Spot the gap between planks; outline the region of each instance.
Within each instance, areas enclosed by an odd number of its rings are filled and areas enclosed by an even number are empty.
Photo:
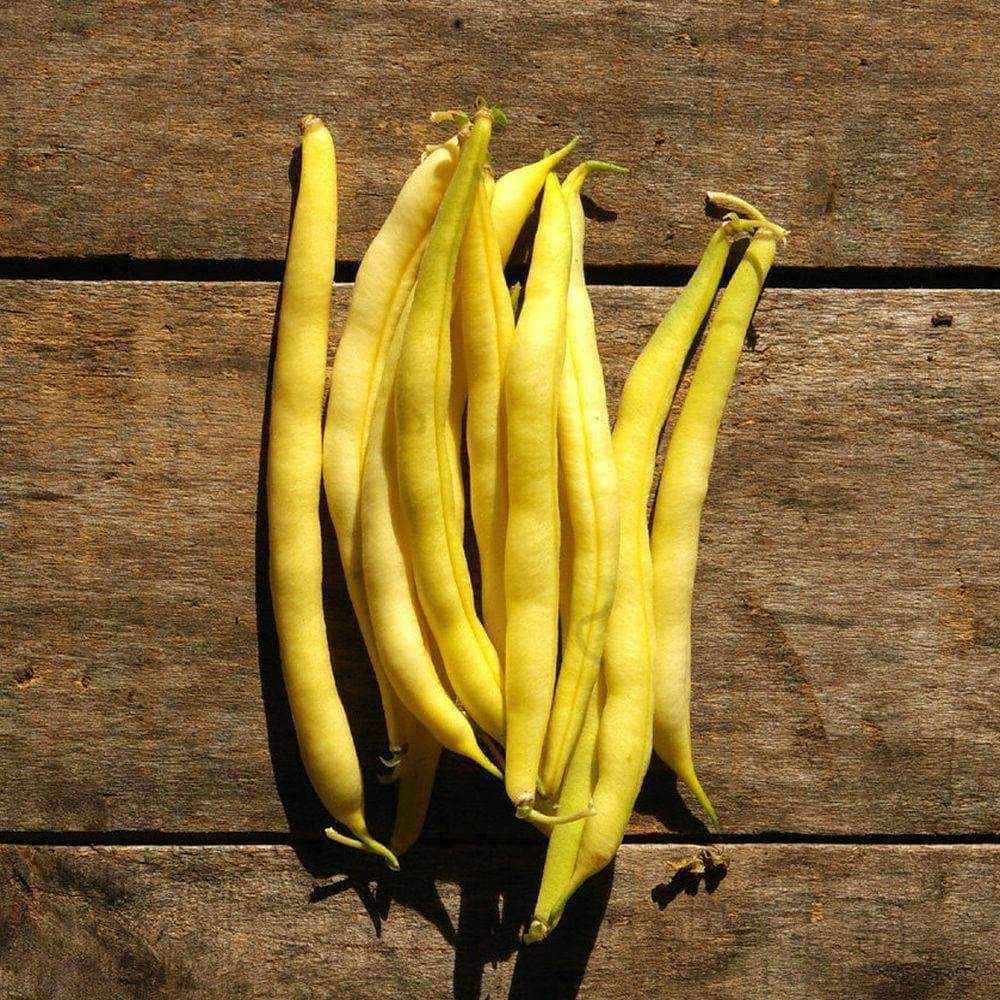
[[[192,282],[276,282],[282,278],[283,262],[279,260],[237,259],[146,259],[127,256],[98,257],[0,258],[0,280]],[[818,267],[786,266],[778,264],[770,272],[767,286],[775,288],[914,289],[992,289],[1000,285],[1000,268],[969,266],[930,268],[891,267]],[[587,284],[615,286],[677,287],[686,283],[694,268],[682,265],[594,265],[587,267]],[[337,283],[353,283],[359,266],[358,261],[338,261],[335,278]],[[511,280],[523,280],[527,270],[522,266],[509,269]]]
[[[322,835],[308,836],[259,831],[169,833],[160,831],[123,830],[90,833],[83,831],[0,831],[0,846],[61,847],[102,846],[152,847],[157,846],[198,847],[285,846],[327,842]],[[814,847],[833,846],[858,846],[901,847],[1000,846],[1000,834],[987,832],[967,834],[891,834],[871,833],[849,834],[802,834],[775,832],[756,834],[733,834],[702,837],[665,830],[657,833],[625,835],[624,845],[775,846],[785,845]],[[418,844],[418,849],[475,848],[480,842],[451,838],[434,837]],[[482,842],[491,848],[523,847],[529,842],[519,839]]]

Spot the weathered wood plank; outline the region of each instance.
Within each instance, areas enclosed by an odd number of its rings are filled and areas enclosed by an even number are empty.
[[[700,770],[729,831],[982,832],[1000,827],[997,756],[998,530],[996,319],[1000,294],[989,292],[773,290],[763,298],[720,441],[705,519],[695,615],[694,718]],[[272,285],[8,282],[0,288],[0,829],[317,830],[324,819],[297,760],[266,605],[257,490],[269,341],[276,290]],[[612,407],[633,358],[675,289],[595,288],[594,295]],[[329,619],[338,677],[369,764],[383,745],[374,691],[335,562],[331,562]],[[431,831],[451,839],[518,836],[499,787],[453,763],[432,811]],[[690,829],[693,822],[663,771],[653,770],[634,830]],[[372,792],[377,824],[392,800],[385,789]],[[934,313],[951,314],[952,326],[931,326]],[[337,289],[338,324],[349,289]]]
[[[41,1],[0,7],[3,56],[0,72],[0,247],[4,256],[125,254],[157,258],[278,258],[282,255],[288,204],[286,176],[297,117],[308,110],[326,115],[336,131],[341,169],[341,257],[358,260],[422,144],[434,138],[425,114],[485,94],[508,101],[513,127],[495,142],[496,164],[509,167],[580,132],[583,155],[615,159],[634,169],[628,181],[604,185],[596,199],[619,212],[618,224],[594,228],[589,257],[599,263],[681,263],[696,260],[706,238],[698,202],[705,187],[732,189],[758,200],[797,233],[784,262],[819,266],[1000,264],[996,238],[998,153],[991,124],[998,95],[993,40],[1000,29],[995,3],[922,0],[876,5],[856,0],[809,3],[664,2],[584,3],[561,9],[537,2],[333,2],[301,8],[269,4],[208,2],[67,4]]]
[[[518,949],[517,934],[533,903],[541,855],[537,852],[421,851],[397,878],[361,871],[343,879],[330,850],[294,853],[290,848],[0,848],[0,990],[8,998],[144,997],[444,997],[599,997],[611,1000],[646,997],[849,998],[957,998],[975,995],[1000,977],[997,943],[998,847],[743,846],[734,848],[731,869],[719,883],[671,882],[668,860],[683,857],[691,848],[632,845],[621,850],[612,879],[601,875],[568,910],[563,924],[547,943]]]

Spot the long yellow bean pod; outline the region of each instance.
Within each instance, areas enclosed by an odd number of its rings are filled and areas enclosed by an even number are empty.
[[[551,920],[557,920],[569,898],[586,879],[609,864],[621,842],[651,754],[654,629],[651,553],[647,523],[647,504],[652,484],[657,443],[690,345],[714,298],[729,249],[729,232],[725,225],[714,233],[696,270],[644,348],[624,385],[612,437],[620,491],[621,535],[618,577],[602,663],[605,695],[601,710],[596,751],[597,779],[593,793],[595,815],[586,821],[573,874],[550,913]]]
[[[404,705],[441,745],[478,763],[496,777],[501,776],[478,745],[472,726],[441,683],[432,640],[420,607],[408,551],[398,493],[396,431],[392,415],[392,388],[397,372],[408,311],[407,307],[387,348],[384,374],[374,409],[362,484],[361,505],[362,561],[365,586],[379,657],[387,677]]]
[[[522,817],[533,805],[556,672],[559,610],[559,512],[557,423],[559,387],[565,358],[566,306],[571,258],[571,240],[568,207],[555,174],[548,174],[523,303],[505,371],[504,396],[507,444],[508,516],[505,551],[506,634],[505,647],[505,699],[507,715],[505,780],[507,792]]]
[[[453,331],[460,333],[463,368],[459,372],[453,363],[452,427],[461,427],[460,396],[468,385],[466,432],[469,460],[471,509],[480,560],[483,623],[500,656],[501,675],[504,629],[503,555],[507,510],[501,386],[506,355],[514,330],[513,310],[502,269],[548,175],[576,145],[576,138],[559,151],[508,173],[497,183],[489,168],[485,169],[462,244],[457,281],[459,296]],[[497,186],[501,193],[494,203]]]
[[[502,260],[506,265],[516,241],[545,183],[547,177],[575,147],[579,137],[575,137],[561,149],[546,155],[539,160],[507,172],[494,182],[491,203],[491,216]]]
[[[572,259],[566,318],[566,353],[559,398],[558,433],[562,496],[569,528],[563,536],[563,566],[564,612],[562,658],[552,705],[541,768],[541,783],[552,797],[558,794],[565,770],[582,727],[592,691],[598,675],[617,578],[620,538],[618,485],[601,360],[598,353],[593,311],[586,285],[583,260],[585,220],[580,195],[581,188],[591,171],[626,172],[621,168],[596,160],[577,165],[561,185],[568,204],[572,242]]]
[[[395,394],[399,493],[406,537],[420,601],[458,699],[473,718],[488,734],[501,740],[505,728],[497,654],[476,613],[470,576],[455,512],[453,460],[454,438],[449,422],[452,290],[460,245],[485,160],[495,112],[484,108],[477,111],[462,147],[459,163],[440,207],[419,268],[414,299],[405,330]]]
[[[758,298],[775,255],[778,235],[772,228],[761,228],[755,235],[720,300],[705,337],[697,365],[668,446],[656,504],[652,535],[652,553],[655,629],[653,746],[659,756],[695,794],[717,827],[717,817],[698,780],[692,759],[690,714],[691,611],[702,509],[707,490],[716,439],[745,336]]]
[[[301,177],[287,253],[280,308],[272,384],[267,467],[267,490],[271,591],[286,690],[305,769],[318,796],[334,818],[354,833],[353,839],[329,829],[331,839],[381,855],[392,868],[399,868],[394,855],[370,835],[365,821],[360,768],[349,725],[334,680],[323,611],[322,550],[319,509],[322,467],[322,421],[330,303],[333,280],[336,236],[336,163],[332,137],[319,118],[308,116],[302,120]]]
[[[502,258],[493,227],[485,184],[481,180],[462,244],[458,271],[460,328],[462,333],[468,388],[466,427],[470,481],[470,503],[481,569],[481,602],[484,625],[498,652],[502,652],[505,616],[504,579],[504,551],[507,512],[506,441],[502,416],[502,382],[507,353],[514,336],[514,314],[504,275]]]
[[[327,502],[336,532],[347,587],[379,686],[392,753],[403,750],[404,713],[380,663],[363,583],[360,536],[360,499],[362,471],[375,402],[383,376],[387,346],[412,290],[423,249],[439,206],[458,159],[458,142],[454,139],[430,151],[405,182],[389,214],[364,256],[356,277],[349,310],[332,369],[324,435],[324,483]]]

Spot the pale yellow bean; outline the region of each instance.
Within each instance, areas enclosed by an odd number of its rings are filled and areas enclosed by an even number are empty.
[[[335,529],[348,591],[380,689],[391,749],[397,755],[403,748],[404,712],[378,658],[362,576],[360,533],[360,499],[362,471],[373,412],[385,364],[387,346],[411,292],[430,229],[458,159],[458,141],[454,139],[430,151],[405,182],[387,218],[364,255],[357,274],[348,313],[332,369],[324,435],[324,483],[327,502]]]
[[[652,536],[655,631],[653,746],[659,756],[688,785],[718,828],[717,816],[698,779],[692,758],[690,713],[691,612],[702,507],[705,500],[716,439],[746,333],[763,284],[775,255],[778,235],[772,228],[762,228],[752,240],[721,298],[707,332],[688,391],[670,439],[657,498]]]
[[[408,307],[387,347],[384,375],[374,409],[362,483],[361,506],[362,561],[365,587],[380,660],[387,677],[402,702],[441,745],[474,761],[498,778],[500,773],[479,748],[472,726],[443,685],[436,660],[437,653],[419,605],[399,503],[395,426],[392,416],[392,387],[397,371]]]
[[[287,253],[280,308],[272,384],[267,467],[267,493],[271,592],[286,690],[306,773],[319,797],[334,818],[353,832],[353,839],[330,829],[331,839],[379,854],[393,867],[399,867],[394,855],[370,835],[365,820],[360,768],[349,725],[334,681],[323,610],[322,547],[319,514],[322,461],[322,413],[328,339],[329,309],[334,270],[336,231],[336,165],[332,137],[319,119],[308,115],[302,122],[301,177]]]
[[[586,285],[583,260],[585,220],[580,195],[583,182],[594,171],[624,172],[621,167],[590,160],[571,171],[562,186],[568,205],[572,238],[572,265],[567,302],[566,355],[560,390],[558,428],[561,498],[565,511],[561,558],[563,636],[561,660],[541,766],[541,782],[550,796],[557,797],[569,758],[577,741],[599,670],[616,584],[620,543],[619,492],[601,361],[597,349],[594,317]]]
[[[479,556],[483,623],[499,654],[503,650],[505,610],[503,563],[507,513],[506,444],[502,414],[502,382],[507,353],[514,334],[514,315],[503,271],[503,263],[492,223],[485,184],[481,181],[464,236],[458,270],[459,314],[468,386],[468,407],[466,426],[470,480],[470,503]]]
[[[574,871],[584,830],[585,818],[571,823],[553,827],[547,850],[541,883],[530,927],[523,937],[526,943],[536,942],[546,937],[558,921],[562,908],[562,901]],[[590,808],[595,781],[595,749],[599,724],[598,688],[591,692],[583,725],[568,764],[560,798],[560,810],[576,813]]]
[[[559,590],[559,515],[557,425],[559,388],[565,357],[565,319],[571,257],[570,215],[556,176],[548,174],[521,312],[505,370],[504,394],[507,446],[508,515],[505,550],[506,637],[505,644],[505,700],[507,716],[505,782],[508,794],[522,817],[532,808],[555,680],[558,649]]]
[[[476,113],[469,136],[464,140],[460,160],[435,221],[419,270],[414,300],[405,331],[394,399],[400,503],[407,543],[420,601],[458,699],[476,722],[494,738],[502,738],[504,727],[497,654],[477,615],[460,531],[455,515],[454,433],[449,424],[449,403],[451,392],[451,312],[453,283],[461,241],[482,172],[494,115],[485,109]]]

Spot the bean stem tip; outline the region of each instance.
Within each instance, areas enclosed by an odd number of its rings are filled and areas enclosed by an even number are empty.
[[[748,222],[757,224],[745,226],[739,225],[731,226],[730,232],[742,232],[748,230],[764,230],[784,244],[790,234],[788,230],[772,222],[758,209],[746,200],[724,192],[714,191],[706,191],[706,210],[710,215],[721,211],[726,213],[723,217],[723,224],[734,222],[731,216],[736,215],[736,222]]]
[[[304,135],[308,132],[324,127],[323,121],[317,116],[313,114],[306,114],[299,119],[300,134]]]
[[[550,929],[544,920],[536,916],[532,919],[528,928],[522,935],[522,941],[526,944],[536,943],[542,941],[548,936]]]

